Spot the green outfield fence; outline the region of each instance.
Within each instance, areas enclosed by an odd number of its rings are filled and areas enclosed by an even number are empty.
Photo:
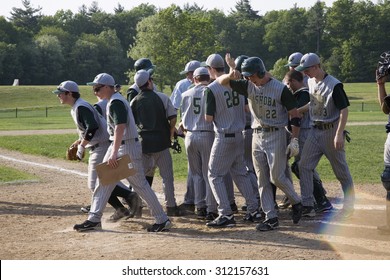
[[[70,107],[66,106],[41,106],[39,107],[24,107],[0,109],[0,118],[4,119],[5,118],[21,118],[40,117],[44,117],[48,118],[69,116]],[[380,111],[380,109],[377,102],[351,102],[351,106],[349,107],[349,111],[354,112],[361,112]]]

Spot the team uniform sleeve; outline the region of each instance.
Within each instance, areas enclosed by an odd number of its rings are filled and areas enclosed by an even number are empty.
[[[349,100],[343,88],[343,84],[339,83],[334,87],[332,97],[334,101],[335,106],[340,110],[341,110],[349,106],[350,105]]]
[[[296,100],[291,92],[287,87],[288,86],[284,86],[281,97],[281,103],[286,107],[287,111],[289,111],[293,109],[293,108],[297,108],[298,105]]]
[[[310,101],[310,95],[308,91],[307,90],[303,90],[299,92],[299,98],[297,99],[298,103],[298,108],[299,108],[309,103]]]
[[[110,114],[112,117],[115,125],[127,123],[127,110],[125,106],[122,102],[118,100],[113,100],[110,107]]]
[[[78,120],[85,129],[83,136],[84,140],[91,141],[96,132],[99,127],[98,123],[97,122],[94,117],[93,112],[89,109],[81,105],[78,109]]]
[[[230,86],[233,90],[246,97],[248,97],[248,86],[249,82],[247,80],[243,80],[244,79],[240,80],[230,80]]]
[[[97,104],[95,104],[93,105],[95,109],[99,112],[100,115],[104,115],[103,114],[102,108]]]
[[[213,93],[210,89],[206,87],[204,91],[205,99],[205,114],[207,115],[214,116],[216,111],[216,101]]]

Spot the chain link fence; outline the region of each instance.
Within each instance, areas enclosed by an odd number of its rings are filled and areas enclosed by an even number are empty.
[[[5,118],[37,118],[41,117],[45,118],[52,117],[62,117],[69,116],[70,107],[66,106],[41,106],[39,107],[26,107],[10,108],[0,109],[0,118],[4,119]]]

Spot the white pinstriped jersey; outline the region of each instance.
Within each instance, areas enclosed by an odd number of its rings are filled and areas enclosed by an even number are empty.
[[[206,87],[213,93],[216,103],[216,111],[214,115],[214,131],[217,133],[235,133],[240,132],[244,130],[246,121],[245,110],[245,98],[236,92],[231,89],[220,84],[215,81]]]
[[[91,140],[86,146],[88,148],[102,142],[107,141],[108,141],[109,136],[107,132],[107,128],[106,121],[103,116],[101,116],[95,108],[90,104],[81,98],[78,98],[75,103],[72,107],[71,112],[72,117],[77,127],[77,129],[80,139],[82,139],[82,135],[84,134],[85,130],[85,129],[80,121],[78,117],[79,116],[78,111],[80,106],[84,107],[90,110],[93,114],[94,118],[97,123],[99,127],[96,131],[93,138]]]
[[[200,84],[186,91],[182,94],[181,113],[181,118],[183,126],[186,130],[193,131],[213,131],[213,125],[211,122],[207,122],[204,117],[205,113],[204,106],[205,100],[203,92],[205,85]]]
[[[102,111],[102,115],[105,119],[107,115],[106,110],[108,101],[106,99],[102,99],[100,100],[96,103],[95,104],[94,106],[98,106],[101,110]]]
[[[248,82],[248,101],[250,109],[254,118],[252,125],[252,128],[258,128],[256,127],[266,126],[283,127],[288,124],[288,112],[286,108],[282,103],[281,99],[283,91],[286,87],[283,83],[275,79],[272,79],[263,86],[256,86],[253,82]]]
[[[117,93],[113,94],[108,102],[107,107],[107,129],[110,136],[110,140],[114,141],[114,134],[115,124],[113,118],[110,114],[110,109],[111,104],[114,100],[118,100],[122,102],[124,105],[127,111],[127,121],[125,130],[123,136],[123,140],[132,139],[137,138],[138,136],[137,128],[134,119],[129,103],[121,94],[117,92]]]
[[[182,94],[189,89],[189,88],[192,84],[192,82],[187,78],[186,78],[177,82],[173,91],[170,98],[174,107],[177,108],[179,108],[182,100]]]
[[[315,78],[309,78],[308,82],[310,97],[310,103],[309,110],[310,114],[311,124],[315,121],[325,122],[328,123],[336,121],[340,115],[340,111],[335,105],[333,98],[333,90],[335,86],[341,82],[332,76],[328,74],[323,80],[316,84]]]
[[[156,92],[156,93],[160,98],[162,101],[163,102],[166,113],[166,116],[167,118],[178,115],[177,114],[177,111],[175,107],[173,105],[169,97],[165,94],[160,92]]]

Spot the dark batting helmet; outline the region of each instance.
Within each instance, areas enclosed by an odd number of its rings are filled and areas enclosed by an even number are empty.
[[[246,56],[247,55],[241,55],[239,56],[235,59],[235,65],[236,65],[235,69],[241,72],[241,68],[242,64],[244,61],[245,60],[250,57]]]
[[[150,76],[151,75],[154,73],[155,65],[153,65],[150,59],[146,58],[141,58],[136,61],[134,65],[135,70],[138,71],[143,69],[149,72]]]
[[[263,61],[258,57],[251,57],[244,60],[241,66],[242,71],[242,75],[247,77],[252,75],[257,74],[259,78],[263,78],[266,72],[266,70]]]

